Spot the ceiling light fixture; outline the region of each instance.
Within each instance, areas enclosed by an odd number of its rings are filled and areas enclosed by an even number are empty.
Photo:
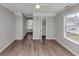
[[[40,7],[39,3],[38,5],[37,3],[35,6],[36,9],[39,9]]]

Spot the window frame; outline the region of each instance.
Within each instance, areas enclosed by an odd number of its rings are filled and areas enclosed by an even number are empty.
[[[68,14],[69,15],[79,13],[79,12],[73,12],[75,13],[65,14],[63,16],[63,35],[64,39],[66,39],[74,43],[79,45],[79,42],[78,42],[67,37],[66,38],[65,28],[65,24],[66,24],[65,20]]]

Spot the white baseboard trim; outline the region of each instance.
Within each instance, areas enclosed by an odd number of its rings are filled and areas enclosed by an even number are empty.
[[[41,40],[38,38],[33,38],[33,40]]]
[[[69,51],[76,56],[79,56],[79,55],[69,48],[62,43],[56,40],[56,41]]]
[[[16,40],[12,40],[12,41],[5,46],[5,47],[0,50],[0,53],[5,49]]]
[[[23,40],[21,39],[15,39],[18,40]]]
[[[46,38],[46,40],[56,40],[56,38]]]
[[[46,40],[56,40],[56,38],[46,38]],[[42,40],[38,38],[37,38],[33,38],[33,40]]]

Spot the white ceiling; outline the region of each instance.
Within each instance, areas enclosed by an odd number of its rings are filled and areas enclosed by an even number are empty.
[[[40,3],[40,9],[38,10],[35,9],[35,5],[37,4],[31,3],[1,3],[0,6],[1,4],[4,8],[5,7],[10,10],[14,12],[20,12],[24,14],[26,16],[32,16],[34,12],[35,13],[50,13],[55,14],[64,9],[64,7],[68,6],[72,6],[76,4],[72,3]]]

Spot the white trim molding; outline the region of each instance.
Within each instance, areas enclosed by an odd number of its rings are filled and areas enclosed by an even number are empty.
[[[56,41],[69,51],[76,56],[79,56],[79,55],[72,50],[62,43],[57,40]]]
[[[5,46],[5,47],[0,50],[0,53],[4,50],[16,40],[12,40],[12,41]]]

